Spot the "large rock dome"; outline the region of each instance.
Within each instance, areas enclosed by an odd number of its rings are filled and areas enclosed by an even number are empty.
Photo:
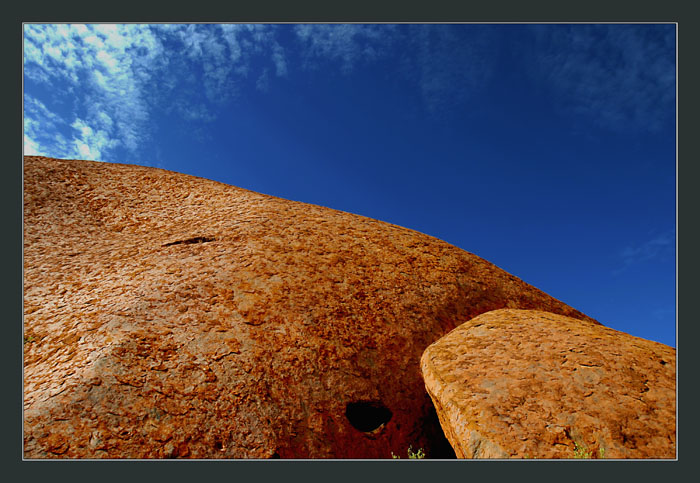
[[[209,180],[148,167],[28,156],[24,157],[24,456],[28,458],[273,458],[390,458],[392,453],[405,454],[407,446],[424,447],[430,458],[451,456],[421,376],[419,360],[426,347],[462,323],[482,313],[501,308],[536,309],[591,321],[584,315],[477,256],[425,234],[353,214],[264,195]]]

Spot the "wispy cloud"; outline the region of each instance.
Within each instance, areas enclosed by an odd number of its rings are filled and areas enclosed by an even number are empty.
[[[62,155],[88,157],[101,160],[107,150],[121,146],[133,152],[148,135],[149,108],[144,89],[159,63],[163,49],[147,25],[33,25],[25,25],[24,56],[25,75],[29,80],[52,90],[53,99],[73,104],[71,111],[61,115],[44,107],[43,114],[31,108],[25,111],[31,122],[44,124],[48,112],[64,126],[73,126],[73,134],[62,132],[63,137],[53,144],[46,140],[38,144],[43,151],[57,151]],[[28,95],[29,102],[38,101]]]
[[[320,69],[337,68],[347,74],[372,64],[385,66],[398,82],[404,82],[416,89],[428,114],[437,119],[450,112],[464,112],[470,101],[485,92],[499,63],[499,48],[515,49],[514,56],[525,54],[519,43],[498,43],[507,36],[492,35],[499,26],[481,25],[404,25],[322,24],[283,26],[255,24],[94,25],[26,24],[24,30],[25,101],[40,102],[25,109],[25,150],[75,156],[89,154],[107,160],[120,148],[133,154],[150,139],[153,114],[162,111],[192,123],[209,123],[246,89],[269,90],[276,80],[294,75],[294,68]],[[631,126],[655,129],[665,124],[675,98],[674,33],[672,26],[618,25],[532,25],[535,43],[529,61],[532,75],[551,86],[562,106],[593,118],[602,125],[615,128]]]
[[[470,25],[415,25],[410,27],[409,38],[414,47],[415,57],[407,63],[415,71],[414,76],[418,82],[426,108],[433,116],[438,116],[443,112],[463,105],[470,99],[482,92],[493,72],[495,64],[494,51],[485,34],[490,27]]]
[[[217,26],[201,25],[173,26],[168,30],[178,34],[182,42],[184,52],[193,63],[202,67],[202,82],[208,102],[215,104],[222,104],[239,94],[238,84],[252,74],[254,62],[261,58],[265,61],[258,78],[258,84],[261,78],[267,78],[269,69],[267,65],[273,63],[276,76],[285,76],[287,72],[286,55],[284,50],[277,41],[275,35],[275,26],[258,24],[222,24]]]
[[[373,61],[385,54],[394,36],[396,29],[394,25],[331,24],[305,24],[295,26],[295,33],[301,46],[303,59],[306,67],[315,68],[317,60],[330,60],[339,62],[343,72],[348,73],[352,71],[357,64]]]
[[[207,25],[164,25],[157,30],[170,41],[170,53],[174,65],[169,69],[178,85],[203,86],[206,99],[211,103],[224,103],[235,93],[235,85],[231,74],[237,62],[242,62],[239,57],[235,63],[227,52],[226,42],[215,27]],[[201,67],[201,75],[197,70]]]
[[[588,25],[546,26],[531,26],[537,40],[536,53],[533,59],[532,72],[537,78],[545,79],[557,94],[561,105],[593,119],[603,127],[615,130],[631,128],[655,131],[672,119],[675,99],[675,34],[673,25]]]
[[[107,130],[101,129],[93,129],[86,121],[77,118],[71,126],[78,133],[73,141],[74,149],[79,155],[80,159],[87,159],[98,160],[103,158],[105,152],[115,147],[118,143],[117,139],[112,138]],[[114,125],[108,117],[106,123],[103,117],[99,119],[98,124],[105,124],[109,126]]]
[[[252,74],[255,56],[264,56],[276,76],[287,76],[287,63],[285,51],[274,38],[274,26],[229,24],[219,25],[111,25],[26,24],[24,30],[25,121],[25,152],[66,157],[87,157],[98,160],[108,160],[118,147],[133,154],[149,140],[152,133],[150,122],[155,109],[174,112],[189,122],[209,122],[215,118],[217,108],[239,93],[238,84]],[[266,67],[260,71],[268,76]]]
[[[494,69],[494,51],[486,35],[490,27],[469,25],[337,25],[315,25],[295,25],[295,32],[300,45],[303,64],[306,68],[315,69],[329,60],[338,64],[342,72],[349,74],[357,67],[379,62],[398,68],[397,74],[418,90],[427,111],[434,117],[463,106],[467,101],[480,93],[485,86]]]
[[[675,251],[675,233],[672,229],[668,231],[654,236],[640,243],[628,245],[620,251],[620,256],[623,266],[613,272],[616,276],[621,273],[631,266],[647,262],[664,259],[671,256]]]
[[[348,74],[360,66],[383,62],[394,67],[402,65],[403,82],[412,83],[424,101],[425,108],[433,115],[460,106],[479,91],[490,73],[489,50],[481,31],[470,26],[322,24],[289,26],[234,24],[208,25],[202,24],[112,25],[26,24],[24,30],[25,117],[25,150],[29,153],[108,160],[119,159],[122,150],[134,156],[151,138],[154,113],[161,112],[197,124],[212,122],[226,105],[249,87],[266,92],[276,79],[290,77],[296,60],[301,59],[301,66],[312,69],[333,66]],[[283,46],[279,41],[282,36],[291,41]],[[409,52],[400,59],[398,51]]]
[[[24,99],[24,153],[30,155],[44,155],[51,153],[60,157],[74,157],[75,151],[69,148],[69,143],[65,133],[70,131],[70,126],[61,118],[52,112],[40,101],[29,95],[25,94]]]
[[[276,71],[277,76],[283,77],[287,77],[287,62],[284,50],[277,42],[274,42],[272,48],[272,58],[275,65]]]
[[[181,118],[187,121],[210,122],[214,121],[216,119],[216,115],[204,104],[190,101],[186,98],[178,98],[172,103],[172,107],[177,111]]]

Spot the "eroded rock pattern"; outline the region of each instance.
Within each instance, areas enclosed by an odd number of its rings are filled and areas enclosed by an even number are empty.
[[[115,458],[131,457],[250,458],[389,458],[392,452],[403,455],[409,445],[426,448],[430,456],[441,456],[440,440],[447,445],[421,378],[419,360],[424,348],[461,323],[485,311],[506,307],[537,308],[586,320],[584,315],[474,255],[429,236],[408,229],[327,208],[275,198],[204,179],[147,167],[27,156],[24,160],[24,449],[26,457]]]
[[[426,387],[434,402],[443,428],[458,457],[465,458],[573,458],[578,445],[580,457],[603,458],[676,458],[676,452],[676,351],[669,346],[635,337],[600,325],[542,311],[501,309],[483,314],[461,325],[427,348],[421,359],[421,367]]]

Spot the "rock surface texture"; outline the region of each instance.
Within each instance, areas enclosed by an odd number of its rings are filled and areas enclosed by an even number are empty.
[[[27,156],[24,160],[24,453],[26,458],[272,458],[390,458],[392,452],[404,455],[409,445],[426,448],[429,458],[450,453],[420,373],[419,358],[427,346],[462,323],[484,312],[505,307],[539,309],[587,320],[591,319],[478,257],[432,237],[394,225],[327,208],[276,198],[204,179],[148,167]]]
[[[577,445],[593,457],[616,458],[676,458],[676,350],[663,344],[642,339],[596,324],[542,311],[502,309],[483,314],[461,325],[427,348],[421,359],[421,367],[427,390],[434,402],[445,433],[458,458],[572,458]]]

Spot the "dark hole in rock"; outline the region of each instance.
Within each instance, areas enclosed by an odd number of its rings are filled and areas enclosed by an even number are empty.
[[[195,237],[183,240],[179,240],[161,245],[164,247],[180,244],[188,244],[203,243],[208,242],[215,241],[215,238],[211,237],[206,237],[203,236],[199,237]]]
[[[666,361],[662,360],[660,360],[660,363],[663,365],[667,364],[666,363]]]
[[[279,459],[281,458],[279,454],[276,452],[269,458],[274,459]]]
[[[348,420],[353,427],[363,432],[369,432],[373,431],[389,421],[392,416],[392,412],[379,402],[352,402],[347,404],[345,413]]]
[[[217,439],[214,442],[214,448],[217,450],[221,451],[223,448],[223,444],[221,440]]]

